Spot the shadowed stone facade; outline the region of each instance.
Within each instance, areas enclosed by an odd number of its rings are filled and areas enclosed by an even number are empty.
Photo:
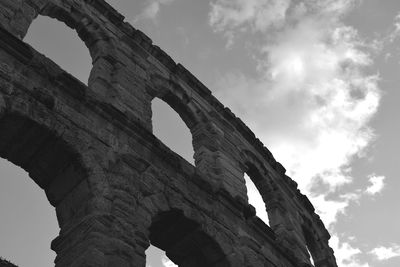
[[[243,122],[217,100],[208,89],[181,65],[177,64],[145,35],[125,22],[123,17],[103,0],[0,0],[0,156],[25,169],[33,180],[44,190],[50,203],[55,207],[61,234],[50,245],[57,254],[55,266],[119,266],[124,267],[145,266],[145,251],[151,243],[166,251],[168,257],[178,265],[186,267],[206,266],[231,267],[257,266],[294,267],[311,266],[307,248],[311,252],[316,267],[336,267],[336,261],[328,242],[330,236],[307,197],[300,193],[295,182],[285,174],[285,169]],[[22,41],[31,23],[39,14],[59,20],[75,30],[90,51],[93,66],[87,86],[76,79]],[[151,100],[157,97],[167,102],[180,116],[192,133],[195,163],[195,167],[170,150],[152,134]],[[244,177],[246,171],[263,197],[270,221],[270,228],[255,216],[255,210],[248,202]]]

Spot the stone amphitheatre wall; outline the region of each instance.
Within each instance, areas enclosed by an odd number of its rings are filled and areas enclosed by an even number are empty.
[[[285,174],[285,169],[244,123],[218,101],[206,87],[181,65],[176,63],[144,34],[124,21],[124,17],[102,0],[0,0],[0,156],[25,169],[33,180],[44,190],[51,205],[55,207],[61,234],[50,245],[57,254],[55,266],[145,266],[145,251],[151,243],[166,251],[168,257],[180,266],[264,266],[289,267],[312,266],[307,249],[311,252],[316,267],[337,267],[333,253],[328,244],[330,236],[307,197],[301,194],[295,182]],[[93,66],[87,86],[82,83],[22,41],[31,23],[39,15],[48,16],[61,21],[75,30],[90,52]],[[159,97],[176,111],[191,131],[193,142],[195,167],[174,153],[152,134],[151,100]],[[250,176],[263,198],[270,220],[270,226],[265,225],[255,214],[255,210],[248,202],[244,178],[245,172]]]

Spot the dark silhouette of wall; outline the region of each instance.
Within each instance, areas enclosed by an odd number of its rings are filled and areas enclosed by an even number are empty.
[[[330,236],[307,197],[300,193],[295,182],[285,174],[285,169],[244,123],[218,101],[205,86],[181,65],[177,64],[145,35],[124,21],[124,17],[102,0],[1,0],[0,8],[0,156],[25,169],[33,180],[45,191],[49,201],[55,207],[61,231],[50,247],[57,253],[55,266],[145,266],[145,251],[151,242],[166,251],[168,257],[180,266],[284,266],[288,267],[311,266],[307,246],[317,267],[337,267],[332,249],[327,245]],[[31,23],[39,14],[60,20],[76,31],[89,50],[93,61],[93,66],[87,86],[76,79],[22,41]],[[152,134],[151,101],[156,97],[162,99],[178,113],[192,132],[195,166],[190,164],[163,144]],[[248,203],[244,178],[245,172],[250,176],[263,198],[270,220],[270,228],[255,216],[255,209]]]
[[[15,265],[8,261],[0,257],[0,267],[16,267]]]

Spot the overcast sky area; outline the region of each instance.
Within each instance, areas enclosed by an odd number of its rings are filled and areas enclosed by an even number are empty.
[[[244,121],[272,152],[277,160],[282,163],[303,192],[308,195],[332,236],[330,244],[334,250],[339,267],[400,267],[400,217],[399,208],[400,170],[394,167],[400,163],[400,119],[400,90],[400,0],[109,0],[108,2],[123,14],[128,22],[145,33],[177,62],[181,63],[209,88],[218,99]],[[4,160],[0,160],[0,209],[1,213],[0,242],[0,255],[23,267],[53,267],[55,253],[50,250],[50,243],[59,232],[54,210],[49,204],[43,191],[19,168]],[[24,40],[85,83],[89,76],[91,61],[89,52],[75,32],[56,20],[40,17],[34,21]],[[176,114],[159,100],[153,103],[153,122],[155,134],[176,152],[192,162],[191,134]],[[149,253],[149,267],[175,266],[153,247]],[[253,201],[257,194],[255,188],[248,188],[249,198],[262,218],[263,203]]]

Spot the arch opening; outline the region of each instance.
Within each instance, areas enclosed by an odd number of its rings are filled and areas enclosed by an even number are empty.
[[[92,59],[88,49],[83,41],[79,37],[76,31],[69,27],[65,23],[47,16],[39,15],[31,24],[23,40],[35,49],[49,58],[64,70],[69,73],[82,82],[87,85],[92,67]]]
[[[306,249],[309,257],[310,263],[311,261],[312,266],[315,266],[315,260],[318,254],[318,247],[313,235],[311,234],[309,230],[308,230],[303,226],[302,228],[306,244]]]
[[[12,163],[0,157],[0,209],[1,217],[0,238],[1,256],[10,261],[18,266],[38,266],[49,267],[54,266],[54,262],[56,255],[50,248],[50,243],[58,234],[59,229],[54,208],[49,204],[42,190],[35,184],[26,171]]]
[[[167,212],[163,212],[159,214],[154,218],[149,230],[150,234],[149,238],[151,244],[165,251],[167,256],[175,265],[182,267],[194,267],[207,266],[211,267],[215,266],[228,267],[229,265],[222,250],[216,242],[202,230],[200,225],[196,222],[185,217],[181,211],[177,210],[172,210]]]
[[[146,255],[146,267],[176,267],[177,265],[172,262],[166,255],[165,251],[162,250],[155,246],[151,245],[150,245],[148,249],[145,251]]]
[[[43,189],[47,198],[47,202],[56,207],[55,214],[57,219],[49,218],[49,220],[53,220],[53,224],[47,220],[43,223],[46,227],[40,229],[47,231],[53,228],[49,225],[56,225],[62,228],[74,215],[73,211],[78,211],[78,208],[85,209],[84,203],[77,203],[78,207],[71,205],[60,205],[66,197],[78,187],[87,176],[86,170],[83,166],[80,156],[53,130],[31,119],[19,114],[8,112],[3,115],[0,119],[0,158],[8,161],[13,164],[15,170],[17,165],[23,176],[31,178],[24,180],[29,180]],[[47,236],[51,235],[51,239],[57,238],[57,234],[47,232],[42,235]],[[15,194],[20,198],[29,197],[26,195],[21,195],[22,191]],[[34,222],[34,219],[25,219],[29,225]],[[37,219],[46,219],[40,218],[40,214],[32,214]],[[37,264],[34,266],[54,266],[54,264],[49,265]],[[8,177],[1,177],[2,182],[6,182]],[[32,231],[33,227],[25,227],[27,231]],[[46,202],[44,194],[42,194],[43,197],[41,202]],[[45,205],[52,209],[54,215],[54,209],[49,205]],[[22,234],[24,229],[18,229]],[[46,247],[50,248],[50,241]],[[14,226],[18,224],[17,221]]]
[[[17,114],[8,114],[0,119],[0,157],[8,160],[28,172],[31,179],[44,190],[51,205],[55,206],[77,185],[86,177],[86,172],[81,163],[80,158],[56,133],[32,120]],[[63,222],[59,221],[60,225]]]
[[[270,226],[270,219],[267,210],[265,201],[261,193],[267,194],[267,192],[262,192],[263,187],[262,186],[263,180],[261,175],[254,165],[250,164],[247,164],[248,168],[244,174],[244,178],[246,186],[248,199],[249,203],[256,209],[256,214],[266,225]]]
[[[256,210],[256,214],[263,222],[269,226],[269,219],[268,214],[265,207],[265,204],[257,188],[250,177],[245,173],[244,177],[246,185],[247,190],[247,194],[249,202]]]
[[[309,258],[312,266],[315,266],[315,264],[311,253],[309,248],[307,247],[309,246],[306,246],[308,254],[309,254]]]
[[[190,125],[187,125],[186,119],[181,117],[181,113],[162,100],[158,98],[154,98],[152,102],[152,114],[153,134],[172,150],[188,161],[190,163],[194,166],[194,151],[192,141],[192,135],[190,131]]]

